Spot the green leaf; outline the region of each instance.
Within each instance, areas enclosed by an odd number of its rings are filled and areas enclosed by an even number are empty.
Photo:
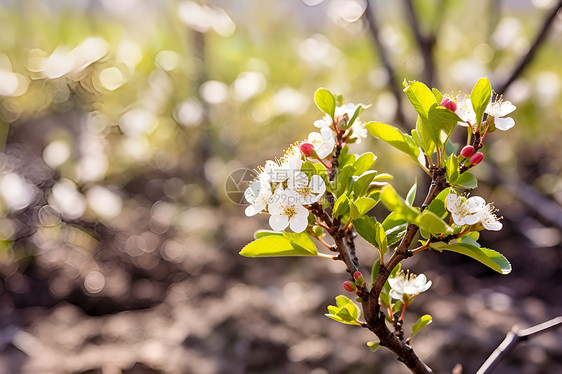
[[[465,172],[459,176],[457,180],[453,183],[452,182],[453,185],[468,189],[473,189],[477,187],[478,183],[475,177],[471,174],[467,172]]]
[[[431,133],[434,140],[436,144],[441,145],[445,144],[449,138],[449,137],[456,126],[458,121],[462,121],[458,115],[452,111],[444,107],[439,106],[435,105],[429,109],[429,118]]]
[[[371,341],[366,343],[368,347],[369,347],[371,351],[375,352],[380,345],[380,342]]]
[[[434,88],[432,88],[432,91],[436,100],[437,103],[441,103],[442,99],[443,101],[443,96],[438,89]]]
[[[491,99],[491,94],[492,90],[491,85],[487,77],[481,77],[478,81],[473,88],[470,95],[471,102],[475,113],[477,122],[480,123],[484,112]]]
[[[315,244],[310,237],[306,232],[296,233],[283,231],[283,236],[294,244],[298,246],[303,248],[311,253],[317,254],[317,249]]]
[[[451,154],[447,160],[446,163],[446,179],[448,183],[453,183],[458,179],[459,175],[459,165],[458,158],[455,154]]]
[[[382,189],[381,199],[386,208],[398,214],[402,218],[409,222],[415,222],[420,214],[420,212],[418,208],[408,206],[391,185],[387,185]]]
[[[417,162],[417,158],[419,154],[419,149],[411,137],[392,126],[381,122],[370,122],[365,125],[367,129],[373,136],[382,140],[401,151],[407,154]]]
[[[376,219],[373,217],[362,217],[357,219],[353,220],[353,224],[355,229],[360,236],[368,242],[374,246],[377,246],[376,235]]]
[[[309,162],[310,161],[306,161],[302,163],[301,168],[301,172],[304,172],[310,180],[310,177],[316,174],[316,169],[313,163]]]
[[[382,259],[387,252],[388,250],[388,243],[385,231],[383,226],[379,222],[375,222],[376,241],[380,254],[380,256]]]
[[[358,215],[357,217],[353,217],[353,219],[358,218],[363,216],[372,209],[374,208],[374,207],[377,203],[378,202],[368,197],[361,197],[351,204],[357,209],[357,213]]]
[[[430,247],[439,251],[447,250],[468,256],[478,261],[501,274],[507,274],[511,272],[512,268],[508,260],[500,253],[488,248],[480,248],[471,244],[459,243],[448,244],[443,242],[438,242],[436,243],[431,243]]]
[[[372,106],[370,105],[358,104],[351,118],[348,120],[346,128],[350,128],[356,120],[361,113],[366,109],[367,109]]]
[[[289,256],[313,256],[317,255],[317,251],[316,247],[310,238],[306,233],[295,234],[295,237],[286,237],[284,232],[283,236],[279,235],[271,235],[260,238],[248,244],[240,251],[240,255],[247,257],[266,257]],[[305,235],[308,239],[308,240],[304,238]]]
[[[406,204],[412,207],[415,199],[417,187],[417,179],[409,191],[406,198]]]
[[[422,229],[433,235],[444,233],[445,234],[453,233],[453,229],[444,221],[434,213],[426,209],[418,218],[415,223],[417,225]]]
[[[371,284],[374,284],[378,275],[380,266],[380,257],[378,260],[374,262],[371,271]]]
[[[431,157],[435,152],[436,146],[434,138],[432,134],[431,125],[428,119],[419,115],[417,118],[415,130],[412,130],[412,137],[416,133],[419,138],[416,142],[421,142],[421,147],[426,155],[431,158]]]
[[[397,300],[392,307],[392,313],[395,314],[399,311],[401,311],[403,306],[403,302],[401,300]]]
[[[274,235],[282,236],[283,234],[284,233],[270,230],[259,230],[254,233],[254,237],[255,239],[259,239],[263,237]]]
[[[347,165],[352,164],[355,162],[356,158],[355,154],[349,154],[349,148],[346,144],[342,149],[338,158],[339,169],[340,168],[342,168]],[[316,165],[320,165],[322,164],[318,164]]]
[[[335,181],[335,185],[336,197],[340,197],[351,185],[352,177],[355,172],[355,167],[352,165],[346,165],[339,171]]]
[[[328,90],[324,88],[321,88],[315,91],[314,98],[315,102],[319,109],[323,112],[329,115],[333,120],[335,111],[336,103],[336,99],[334,95]]]
[[[438,104],[434,95],[432,91],[424,84],[420,82],[416,81],[410,81],[404,89],[404,91],[407,95],[414,108],[418,114],[426,119],[430,118],[429,117],[429,111],[433,104]]]
[[[366,195],[369,189],[370,184],[376,176],[377,172],[373,170],[368,170],[359,176],[353,185],[353,193],[356,199]]]
[[[407,221],[403,219],[397,214],[393,212],[394,213],[389,214],[383,222],[382,225],[385,230],[385,233],[387,237],[388,245],[392,245],[402,239],[406,232],[408,223]]]
[[[324,315],[328,317],[342,323],[356,325],[361,325],[357,320],[359,313],[359,308],[354,304],[352,300],[343,295],[338,295],[336,299],[337,306],[328,305],[328,314]]]
[[[376,157],[373,153],[369,152],[367,152],[363,154],[354,162],[353,167],[354,165],[355,169],[354,175],[360,175],[366,171],[372,166],[376,159]]]
[[[438,217],[443,218],[447,215],[447,211],[446,207],[445,202],[450,190],[450,188],[446,188],[446,189],[440,192],[429,205],[427,208],[427,210],[432,212],[436,214]]]
[[[432,318],[430,315],[426,314],[419,318],[414,325],[412,329],[412,333],[410,338],[411,340],[414,336],[416,334],[421,330],[427,326],[432,323]]]
[[[349,198],[345,195],[341,195],[336,201],[334,205],[333,211],[333,215],[335,218],[339,218],[349,212],[350,207],[349,204]]]

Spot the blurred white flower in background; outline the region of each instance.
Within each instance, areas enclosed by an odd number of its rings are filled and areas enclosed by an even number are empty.
[[[36,196],[37,192],[35,186],[27,181],[21,176],[13,172],[8,173],[0,176],[0,196],[5,206],[11,211],[17,211],[25,208],[32,203]]]
[[[234,33],[236,29],[236,25],[226,12],[222,8],[212,7],[201,5],[193,1],[185,1],[179,4],[178,13],[180,20],[187,26],[198,32],[204,33],[209,31],[212,29],[220,35],[224,37],[228,37]]]
[[[49,204],[65,217],[69,219],[77,219],[81,217],[85,211],[86,207],[86,198],[79,192],[75,183],[68,179],[63,178],[54,185],[52,189],[51,194],[48,198]]]

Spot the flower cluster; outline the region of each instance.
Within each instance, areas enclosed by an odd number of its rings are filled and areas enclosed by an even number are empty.
[[[245,198],[250,205],[245,210],[246,216],[253,216],[262,212],[270,214],[269,224],[274,231],[281,231],[289,227],[295,232],[301,232],[307,229],[308,223],[308,210],[305,206],[318,202],[326,190],[326,182],[318,175],[313,175],[309,178],[301,169],[304,160],[309,159],[318,161],[327,168],[331,161],[323,161],[331,156],[336,145],[336,137],[339,133],[341,139],[348,140],[355,130],[356,136],[366,137],[366,130],[364,124],[356,119],[353,124],[351,129],[345,129],[349,119],[352,118],[358,106],[353,104],[346,104],[336,108],[333,120],[329,115],[313,124],[320,129],[320,132],[311,132],[306,140],[292,145],[286,150],[280,159],[267,161],[265,165],[257,169],[255,178],[245,192]]]
[[[480,120],[476,118],[476,114],[471,100],[469,96],[458,95],[457,97],[452,97],[445,95],[442,101],[441,105],[456,113],[461,120],[458,124],[465,127],[471,127],[473,130]],[[496,128],[503,131],[509,130],[511,128],[515,125],[515,121],[509,117],[504,117],[516,110],[516,106],[509,101],[500,96],[497,100],[489,103],[485,109],[484,113],[494,118],[494,123]]]
[[[493,231],[500,231],[503,225],[495,214],[496,210],[492,204],[486,204],[485,200],[481,197],[475,196],[468,198],[458,195],[454,192],[450,192],[447,197],[446,204],[447,209],[450,213],[454,223],[459,226],[468,225],[474,225],[480,223],[485,229]]]

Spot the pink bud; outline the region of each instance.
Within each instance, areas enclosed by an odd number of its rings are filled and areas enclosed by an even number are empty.
[[[463,156],[467,158],[471,157],[474,153],[475,152],[475,148],[473,146],[469,145],[468,145],[464,147],[463,147],[460,153]]]
[[[346,291],[350,292],[354,292],[355,290],[355,285],[350,281],[346,281],[344,282],[343,283],[343,287]]]
[[[457,107],[457,106],[456,102],[445,97],[441,102],[440,105],[454,112],[456,111]]]
[[[314,146],[313,144],[308,142],[305,142],[300,145],[300,149],[305,156],[310,157],[312,154],[313,149],[314,151]]]
[[[356,280],[360,277],[362,276],[361,272],[357,271],[356,271],[353,276],[355,280]]]
[[[476,152],[470,159],[470,163],[473,165],[477,165],[482,161],[484,157],[483,153],[479,152]]]

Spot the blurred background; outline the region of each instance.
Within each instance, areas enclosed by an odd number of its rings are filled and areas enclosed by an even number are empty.
[[[501,251],[513,264],[513,273],[504,277],[460,255],[428,253],[409,259],[404,265],[434,281],[431,289],[417,298],[406,318],[407,329],[422,314],[431,313],[435,322],[412,342],[419,355],[438,372],[450,372],[460,362],[467,373],[474,372],[513,326],[524,328],[562,314],[561,230],[562,226],[562,93],[562,18],[559,1],[429,0],[410,1],[318,0],[159,1],[155,0],[1,0],[0,5],[0,327],[0,373],[196,373],[401,373],[407,371],[384,349],[371,353],[365,343],[376,338],[365,330],[342,325],[323,316],[347,277],[342,264],[313,258],[247,259],[237,255],[258,228],[267,228],[266,217],[246,218],[235,198],[243,168],[254,168],[314,130],[313,121],[322,117],[311,98],[319,86],[343,94],[348,102],[373,104],[361,119],[388,122],[409,132],[416,118],[400,88],[403,79],[417,79],[452,95],[468,92],[479,77],[489,76],[493,86],[517,106],[514,129],[489,135],[484,164],[475,169],[481,183],[476,193],[495,203],[503,217],[503,231],[482,233],[482,245]],[[519,346],[495,372],[500,373],[562,373],[562,335],[552,331]],[[379,156],[375,169],[395,175],[396,189],[405,194],[416,178],[424,179],[409,158],[370,137],[354,147],[355,152],[373,151]],[[360,239],[358,252],[367,274],[376,254]],[[376,207],[375,214],[385,215],[384,207]]]

